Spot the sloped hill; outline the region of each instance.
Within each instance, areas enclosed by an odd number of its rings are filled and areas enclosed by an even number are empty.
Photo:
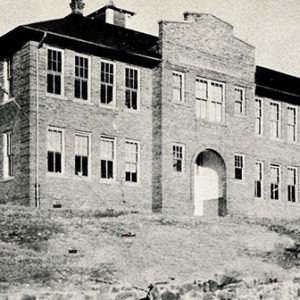
[[[212,219],[140,214],[127,212],[103,211],[87,211],[37,210],[26,208],[1,206],[0,211],[0,289],[21,285],[58,287],[61,289],[75,285],[84,288],[111,282],[126,283],[146,289],[148,284],[175,279],[183,282],[195,279],[208,278],[217,272],[224,272],[242,277],[253,276],[261,277],[265,276],[285,279],[299,268],[300,263],[297,258],[285,256],[284,249],[292,245],[299,235],[300,222],[289,222],[229,217]]]

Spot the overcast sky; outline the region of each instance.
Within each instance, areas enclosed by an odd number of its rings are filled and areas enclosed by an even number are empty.
[[[226,21],[234,26],[236,35],[240,38],[256,47],[256,64],[300,77],[300,0],[114,0],[116,6],[138,13],[129,22],[130,28],[156,35],[158,34],[158,20],[183,20],[182,12],[187,11],[210,13]],[[0,36],[18,25],[63,17],[70,12],[69,4],[70,0],[0,0],[0,9],[1,13],[0,24]],[[109,0],[84,0],[86,4],[84,13],[87,14],[105,5]]]

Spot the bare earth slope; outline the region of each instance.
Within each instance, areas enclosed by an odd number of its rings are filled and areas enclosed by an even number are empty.
[[[300,222],[287,223],[279,220],[275,221],[229,217],[212,219],[154,215],[108,211],[84,212],[80,211],[46,210],[1,206],[0,211],[0,289],[21,285],[59,287],[60,289],[69,288],[74,285],[83,289],[105,282],[115,282],[126,283],[146,289],[147,284],[175,279],[183,282],[195,279],[210,278],[218,271],[237,276],[275,277],[279,279],[286,279],[300,267],[299,259],[284,255],[284,249],[292,245],[299,235]]]

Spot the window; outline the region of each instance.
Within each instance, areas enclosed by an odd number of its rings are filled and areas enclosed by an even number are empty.
[[[235,87],[234,89],[234,93],[235,109],[235,114],[239,115],[243,115],[245,114],[244,109],[245,111],[245,90],[242,88]]]
[[[184,73],[177,72],[173,71],[172,77],[173,77],[172,93],[172,97],[173,101],[180,102],[184,102]]]
[[[11,56],[10,58],[3,61],[3,66],[2,64],[3,69],[2,74],[2,82],[3,100],[4,102],[8,101],[10,98],[14,97],[14,92],[13,83],[14,79],[13,72],[13,59]]]
[[[184,170],[184,145],[177,144],[173,144],[173,170],[176,172],[182,173]]]
[[[114,179],[115,175],[114,176],[115,147],[115,139],[113,138],[105,137],[101,137],[100,149],[101,165],[101,178],[104,179],[110,179],[110,180]]]
[[[9,178],[14,176],[13,169],[13,159],[12,140],[12,132],[6,132],[5,134],[4,132],[3,147],[4,151],[3,170],[3,177],[5,178]]]
[[[262,135],[263,133],[263,107],[262,100],[260,99],[255,99],[255,133],[258,135]]]
[[[270,104],[270,132],[271,138],[276,139],[280,138],[280,107],[278,103],[272,102]]]
[[[288,201],[291,202],[296,202],[297,200],[297,196],[298,190],[297,186],[298,176],[298,169],[294,167],[288,167],[288,184],[287,188],[288,196]]]
[[[114,99],[115,95],[114,96],[115,90],[114,86],[115,82],[115,74],[114,76],[115,70],[115,66],[113,63],[101,61],[101,73],[100,94],[100,103],[103,104],[107,105],[111,105],[114,103]]]
[[[139,71],[136,69],[130,68],[126,68],[125,71],[125,104],[127,109],[138,110],[139,108],[139,94],[138,96],[139,90]]]
[[[125,180],[126,182],[130,182],[137,183],[138,181],[138,174],[139,154],[139,145],[137,142],[131,141],[126,141],[126,157],[125,176]]]
[[[62,61],[63,57],[62,52],[61,50],[48,49],[48,57],[47,78],[47,92],[52,94],[61,95],[62,93],[63,65]]]
[[[203,119],[207,119],[208,117],[208,81],[198,78],[196,80],[196,116],[201,118]]]
[[[75,56],[75,87],[74,94],[75,98],[83,100],[88,100],[89,96],[89,59],[84,57],[79,56]]]
[[[235,179],[238,180],[243,180],[244,166],[244,156],[242,155],[236,155],[234,156],[235,160]]]
[[[196,80],[196,116],[202,119],[208,120],[214,122],[223,122],[224,120],[223,112],[224,108],[224,84],[217,82],[212,81],[198,78]]]
[[[261,162],[255,162],[255,197],[258,198],[263,198],[263,163]]]
[[[90,143],[90,139],[89,135],[81,133],[76,133],[75,136],[75,175],[82,176],[89,176],[89,163]]]
[[[48,159],[48,172],[53,173],[62,173],[63,171],[63,131],[60,129],[52,127],[48,129],[48,136],[47,140],[48,142],[47,146],[48,156],[47,161]]]
[[[280,190],[280,166],[276,165],[271,165],[270,170],[270,179],[271,177],[270,186],[270,198],[274,200],[279,200]]]
[[[297,134],[298,134],[297,125],[298,127],[297,116],[297,111],[296,107],[290,106],[288,106],[287,109],[287,137],[288,141],[293,142],[294,142],[298,141]]]

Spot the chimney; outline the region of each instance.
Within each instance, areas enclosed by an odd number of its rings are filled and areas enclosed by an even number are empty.
[[[126,22],[128,18],[136,14],[135,13],[127,10],[126,10],[116,7],[113,1],[109,0],[108,4],[105,6],[96,11],[89,15],[87,17],[98,21],[115,25],[122,27],[126,27]]]
[[[82,0],[72,0],[70,4],[70,8],[72,9],[72,13],[75,14],[83,15],[83,10],[85,6],[85,5]]]

